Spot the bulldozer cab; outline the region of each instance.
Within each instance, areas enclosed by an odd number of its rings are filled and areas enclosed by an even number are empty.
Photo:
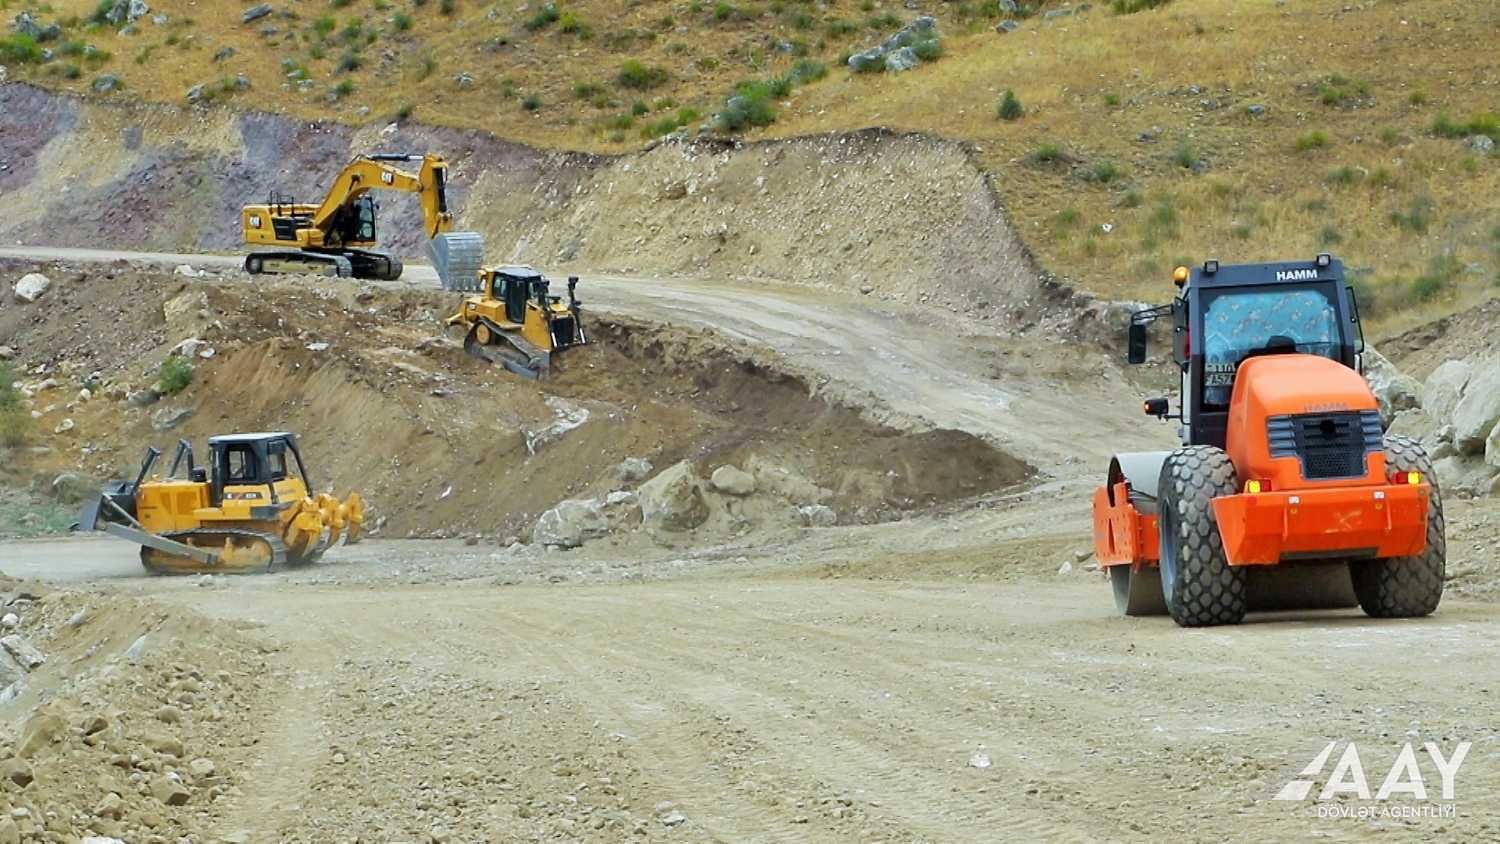
[[[311,487],[293,434],[283,432],[232,435],[209,438],[211,474],[210,499],[212,506],[220,506],[224,500],[265,498],[268,505],[301,499]]]
[[[506,267],[496,269],[491,276],[489,296],[504,303],[504,313],[507,321],[518,324],[525,323],[527,302],[535,299],[539,304],[545,302],[547,282],[540,272],[529,268],[519,267]]]
[[[1179,267],[1173,277],[1180,290],[1172,304],[1133,313],[1129,335],[1129,362],[1144,362],[1148,324],[1160,317],[1172,317],[1174,361],[1180,370],[1179,410],[1169,415],[1166,399],[1148,401],[1148,414],[1180,419],[1183,444],[1225,447],[1230,402],[1239,366],[1247,359],[1263,355],[1297,353],[1329,358],[1357,371],[1364,343],[1353,289],[1346,284],[1342,262],[1323,253],[1311,261],[1228,265],[1211,260],[1196,268]]]

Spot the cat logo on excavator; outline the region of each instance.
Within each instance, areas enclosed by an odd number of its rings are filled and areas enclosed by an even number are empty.
[[[86,503],[79,519],[79,530],[99,529],[141,545],[141,564],[152,573],[265,571],[282,564],[300,565],[315,561],[342,536],[346,545],[359,541],[364,520],[363,503],[357,492],[341,502],[328,494],[313,494],[294,434],[282,432],[227,435],[209,438],[211,456],[208,468],[195,466],[191,444],[182,440],[166,476],[146,478],[162,452],[150,447],[134,481],[110,481],[97,497]]]

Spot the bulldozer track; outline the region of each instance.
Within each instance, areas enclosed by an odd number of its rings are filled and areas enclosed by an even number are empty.
[[[271,559],[262,570],[270,571],[287,562],[287,555],[285,545],[280,538],[263,532],[232,528],[220,529],[200,528],[162,534],[164,538],[187,544],[194,544],[187,541],[196,538],[201,539],[211,537],[235,537],[266,542],[271,548]],[[217,567],[208,567],[195,564],[191,569],[179,570],[158,566],[148,562],[153,553],[153,549],[143,547],[140,553],[142,566],[151,574],[169,574],[207,572],[211,573],[221,570]],[[223,569],[223,571],[242,571],[237,569]]]

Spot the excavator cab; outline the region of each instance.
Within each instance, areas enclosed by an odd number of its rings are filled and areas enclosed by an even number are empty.
[[[549,294],[551,282],[535,269],[523,266],[487,267],[477,274],[479,295],[465,297],[458,312],[447,319],[447,325],[461,325],[466,329],[465,348],[472,356],[503,365],[512,372],[533,378],[543,377],[549,372],[552,354],[588,342],[581,320],[581,304],[576,296],[577,276],[568,278],[567,299]]]
[[[1364,345],[1357,304],[1340,261],[1324,253],[1312,260],[1224,266],[1215,260],[1173,272],[1178,294],[1170,304],[1134,313],[1126,342],[1130,363],[1145,362],[1148,324],[1168,316],[1172,320],[1173,358],[1181,389],[1175,414],[1167,398],[1146,399],[1145,414],[1179,422],[1180,449],[1116,454],[1093,502],[1096,557],[1110,572],[1118,608],[1130,616],[1167,612],[1184,627],[1239,622],[1248,610],[1360,606],[1372,617],[1414,617],[1434,612],[1442,595],[1446,551],[1441,497],[1426,453],[1410,438],[1385,435],[1376,398],[1359,371]]]

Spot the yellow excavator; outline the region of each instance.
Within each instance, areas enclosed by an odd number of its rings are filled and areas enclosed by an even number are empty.
[[[242,229],[245,243],[253,247],[274,247],[250,252],[243,264],[248,273],[304,273],[387,280],[399,279],[404,267],[399,258],[373,249],[377,244],[376,217],[378,206],[370,192],[382,190],[417,194],[421,204],[430,257],[445,289],[472,289],[473,279],[483,263],[483,238],[476,232],[452,232],[453,220],[446,194],[448,164],[436,154],[377,153],[357,156],[343,168],[320,203],[307,205],[273,192],[266,204],[242,207]],[[415,174],[399,168],[398,164],[421,163]]]
[[[469,354],[504,366],[512,372],[531,378],[545,378],[550,368],[552,355],[564,349],[589,343],[581,319],[581,305],[576,295],[577,276],[568,277],[566,302],[559,296],[549,295],[550,281],[534,268],[520,266],[486,267],[477,273],[478,295],[465,297],[458,312],[446,320],[447,325],[460,325],[466,329],[465,348]]]
[[[209,438],[210,466],[195,466],[191,443],[182,439],[166,476],[147,477],[162,452],[150,447],[134,481],[112,481],[81,509],[78,530],[101,530],[141,546],[140,561],[150,573],[217,573],[265,571],[283,564],[298,565],[314,562],[342,536],[345,544],[356,544],[363,531],[364,509],[359,493],[352,493],[342,502],[327,494],[313,495],[295,436],[286,432],[226,435]]]

